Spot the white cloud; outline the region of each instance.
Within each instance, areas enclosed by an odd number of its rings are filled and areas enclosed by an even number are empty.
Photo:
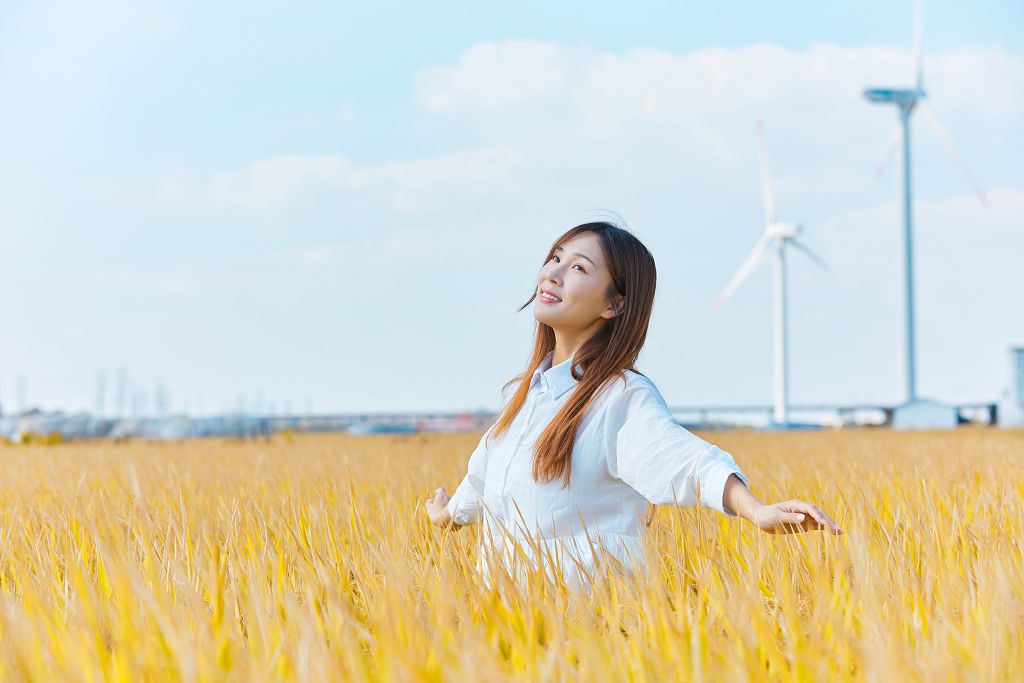
[[[437,199],[432,193],[446,190],[457,194],[463,192],[466,186],[479,186],[498,182],[512,174],[523,161],[523,155],[512,147],[500,146],[464,152],[457,152],[432,159],[410,162],[396,162],[369,169],[365,173],[367,178],[379,183],[398,187],[395,197],[396,208],[406,211],[413,211]]]
[[[479,43],[465,51],[456,66],[424,69],[417,77],[417,99],[425,108],[439,112],[455,110],[465,107],[496,107],[542,95],[560,92],[566,85],[569,49],[555,44],[526,40],[508,40],[495,43]]]
[[[491,180],[505,174],[517,165],[521,159],[521,154],[515,150],[507,147],[496,147],[485,149],[453,153],[438,158],[409,162],[397,162],[383,165],[377,168],[370,169],[365,173],[372,178],[394,180],[405,188],[418,189],[433,185],[445,185],[477,180]]]
[[[235,208],[258,212],[310,201],[320,192],[332,193],[336,196],[373,196],[398,211],[415,212],[435,203],[440,192],[463,192],[468,187],[480,187],[494,182],[514,172],[524,159],[519,151],[507,146],[495,145],[476,149],[457,151],[431,158],[409,161],[398,161],[359,166],[339,155],[288,155],[260,161],[240,170],[218,173],[204,181],[193,173],[178,171],[165,176],[142,191],[135,182],[128,196],[148,195],[154,204],[181,208],[200,209],[211,207]],[[94,195],[122,202],[127,188],[124,184],[92,181],[89,188]]]
[[[889,128],[893,119],[866,103],[861,92],[868,86],[908,86],[912,80],[910,51],[886,47],[841,47],[820,43],[800,51],[763,43],[736,49],[708,48],[681,54],[646,48],[633,49],[621,54],[597,53],[586,47],[569,47],[540,42],[507,41],[479,44],[467,49],[456,64],[423,70],[418,80],[417,99],[426,110],[449,115],[473,115],[473,125],[505,138],[560,122],[553,111],[569,120],[569,126],[592,138],[635,137],[654,124],[664,141],[697,151],[702,150],[725,162],[747,152],[748,140],[737,140],[736,127],[747,126],[758,115],[802,129],[809,145],[829,137],[846,136],[853,145],[877,137],[877,130]],[[942,115],[968,110],[977,117],[1005,119],[1024,110],[1024,57],[995,49],[969,49],[926,56],[926,85]]]
[[[212,179],[211,190],[213,199],[217,204],[253,209],[263,208],[282,203],[303,187],[317,184],[358,186],[358,179],[353,168],[344,158],[335,156],[323,156],[309,157],[292,155],[259,162],[241,172],[217,175]]]
[[[600,196],[597,186],[646,178],[655,181],[740,187],[735,173],[753,170],[754,119],[764,117],[773,176],[783,209],[788,195],[855,197],[871,185],[870,171],[880,156],[895,119],[893,112],[866,102],[861,93],[865,86],[905,83],[910,77],[910,52],[886,47],[842,48],[822,43],[801,52],[763,43],[732,50],[710,48],[682,54],[643,48],[615,54],[536,41],[513,40],[472,45],[455,64],[424,69],[417,78],[416,99],[434,115],[458,118],[470,146],[429,158],[357,164],[342,156],[282,155],[204,180],[186,172],[168,176],[157,183],[156,199],[181,206],[194,204],[262,211],[288,205],[312,205],[326,197],[357,196],[374,206],[403,213],[450,210],[485,196],[524,195]],[[1012,124],[1012,114],[1024,115],[1024,57],[997,50],[962,50],[927,56],[928,86],[940,116],[951,115],[954,140],[967,120],[977,125]],[[961,149],[972,168],[983,168],[974,149]],[[741,179],[746,187],[755,187],[757,177]]]
[[[474,45],[463,53],[456,65],[424,69],[419,76],[417,98],[427,109],[449,112],[464,108],[472,110],[496,107],[544,95],[573,98],[583,115],[598,122],[631,118],[650,121],[688,119],[701,114],[725,113],[775,102],[809,105],[853,100],[862,103],[860,92],[866,86],[908,86],[913,82],[910,51],[886,47],[843,47],[818,43],[801,52],[769,44],[756,44],[737,49],[707,48],[683,54],[648,48],[633,49],[621,54],[601,54],[583,46],[575,48],[534,41],[506,41]],[[956,51],[925,56],[926,87],[939,93],[944,107],[970,107],[999,117],[1020,106],[1024,94],[1024,57],[993,48]]]
[[[961,111],[984,114],[988,118],[1005,120],[1015,116],[1019,117],[1024,106],[1024,59],[1019,55],[1010,55],[997,48],[961,50],[940,54],[925,60],[925,85],[930,97],[943,113]]]

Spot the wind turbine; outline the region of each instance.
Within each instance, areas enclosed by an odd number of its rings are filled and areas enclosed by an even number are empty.
[[[873,103],[894,104],[898,109],[899,121],[880,164],[876,170],[876,177],[880,176],[898,146],[902,146],[902,166],[903,170],[902,203],[905,268],[905,302],[906,324],[905,343],[907,404],[917,401],[916,384],[916,348],[914,310],[911,177],[910,115],[916,110],[920,110],[929,126],[966,176],[982,203],[988,207],[987,197],[958,153],[951,139],[926,101],[926,93],[923,87],[922,41],[923,25],[923,0],[916,0],[914,7],[913,74],[915,85],[911,88],[870,88],[863,91],[864,97]]]
[[[770,177],[764,143],[763,123],[759,120],[757,129],[760,172],[766,224],[763,235],[714,303],[719,308],[751,273],[769,250],[774,248],[774,396],[773,421],[776,425],[785,426],[788,421],[788,366],[786,292],[786,267],[785,250],[788,245],[800,250],[813,261],[824,268],[828,268],[824,260],[795,238],[802,232],[802,226],[795,223],[777,221],[774,195]]]

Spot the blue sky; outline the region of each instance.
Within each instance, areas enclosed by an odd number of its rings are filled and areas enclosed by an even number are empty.
[[[771,290],[767,263],[718,311],[710,304],[758,237],[762,224],[753,127],[762,116],[781,215],[806,225],[806,241],[834,266],[828,274],[791,260],[791,394],[794,401],[897,401],[902,398],[899,229],[895,164],[877,181],[872,174],[894,124],[894,113],[862,101],[860,88],[910,81],[911,3],[727,5],[535,3],[483,11],[475,4],[322,3],[9,3],[0,26],[0,126],[6,163],[0,166],[0,243],[7,324],[0,336],[0,403],[14,407],[16,376],[26,377],[28,404],[76,410],[94,405],[97,370],[127,370],[134,392],[150,402],[158,380],[169,389],[172,405],[211,412],[239,402],[345,411],[496,409],[500,387],[526,361],[533,316],[517,313],[550,240],[569,226],[616,210],[651,248],[659,266],[659,289],[650,339],[640,363],[673,405],[771,401]],[[914,123],[920,392],[944,400],[994,400],[1008,381],[1007,347],[1024,343],[1024,166],[1024,11],[1018,3],[932,3],[925,8],[925,78],[933,107],[992,201],[985,209],[921,119]]]

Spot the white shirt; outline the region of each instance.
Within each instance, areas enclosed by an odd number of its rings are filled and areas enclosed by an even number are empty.
[[[493,426],[484,434],[469,460],[467,473],[449,501],[448,510],[456,524],[465,525],[484,521],[478,570],[489,585],[488,549],[500,549],[502,562],[514,573],[524,568],[524,557],[535,563],[538,549],[549,576],[554,576],[552,562],[559,567],[568,587],[578,587],[588,583],[579,565],[591,576],[601,562],[601,548],[624,565],[625,570],[641,569],[646,575],[642,547],[647,504],[694,506],[700,504],[732,517],[736,514],[722,506],[725,483],[732,473],[748,483],[730,454],[692,434],[676,422],[656,385],[645,376],[626,370],[626,383],[619,379],[603,391],[585,413],[574,442],[569,488],[562,488],[562,480],[539,484],[532,477],[533,443],[565,403],[577,381],[571,376],[571,358],[551,368],[553,352],[549,352],[533,375],[525,403],[504,435],[487,445]],[[517,557],[514,539],[522,549]]]

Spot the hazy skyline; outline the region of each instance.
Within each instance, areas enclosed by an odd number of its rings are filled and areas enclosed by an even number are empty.
[[[41,2],[7,7],[0,25],[0,123],[5,163],[0,166],[0,284],[7,294],[0,352],[0,403],[16,407],[18,376],[26,378],[27,404],[68,410],[94,407],[98,371],[105,372],[109,406],[121,366],[152,393],[159,379],[176,407],[187,396],[210,413],[245,396],[328,412],[497,409],[501,384],[523,369],[532,339],[533,312],[514,313],[527,298],[549,243],[569,226],[618,212],[650,248],[659,267],[658,291],[648,343],[639,363],[672,405],[771,403],[771,269],[765,263],[720,311],[711,304],[763,229],[755,140],[756,120],[763,117],[780,218],[804,224],[804,240],[832,265],[826,273],[796,255],[790,260],[790,395],[793,403],[902,401],[902,264],[896,159],[879,181],[872,176],[896,122],[895,112],[864,101],[863,87],[911,84],[911,2],[832,7],[815,3],[685,8],[664,2],[603,9],[580,3],[487,10],[465,3],[410,7],[398,4],[95,3]],[[1024,342],[1024,8],[1014,3],[929,4],[925,8],[925,78],[930,101],[991,200],[985,208],[922,120],[913,126],[919,394],[947,401],[994,401],[1009,381],[1008,347]]]

